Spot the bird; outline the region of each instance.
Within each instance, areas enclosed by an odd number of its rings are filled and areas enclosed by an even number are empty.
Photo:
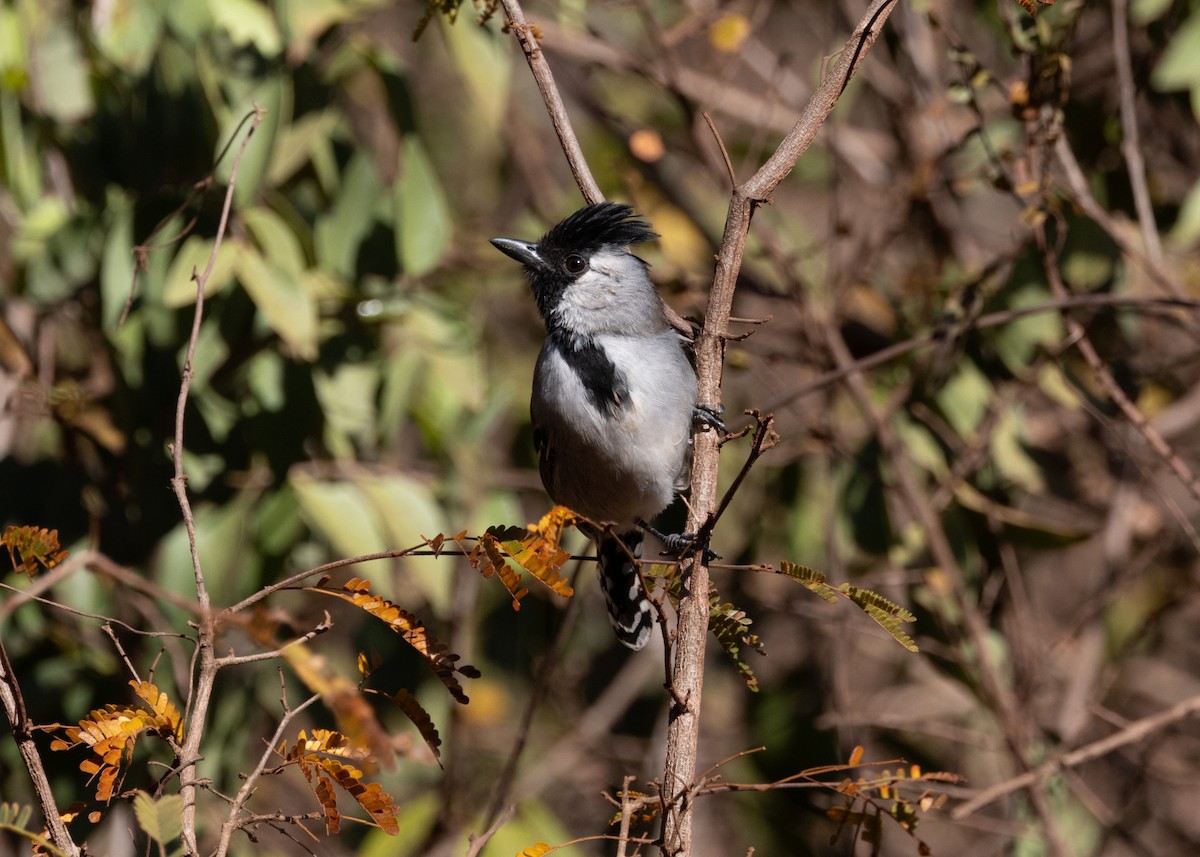
[[[492,239],[493,246],[522,264],[547,334],[534,368],[530,410],[541,481],[552,500],[595,522],[614,526],[588,532],[597,543],[597,566],[612,625],[621,644],[638,651],[650,641],[654,615],[634,559],[640,558],[643,530],[663,539],[670,550],[681,551],[693,537],[689,534],[662,535],[648,523],[689,486],[693,431],[706,425],[723,431],[719,408],[697,404],[697,377],[688,351],[689,341],[669,323],[661,297],[649,277],[649,265],[631,251],[633,247],[660,237],[624,203],[604,202],[586,205],[551,228],[536,243],[503,237]]]

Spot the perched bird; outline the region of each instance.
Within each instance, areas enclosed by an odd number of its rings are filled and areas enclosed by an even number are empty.
[[[550,498],[597,522],[613,522],[621,540],[596,532],[598,567],[612,622],[621,643],[636,651],[648,642],[653,626],[652,611],[631,556],[640,557],[641,528],[660,536],[646,523],[666,508],[688,486],[694,425],[702,423],[722,428],[717,410],[697,405],[697,379],[682,336],[668,323],[660,297],[649,278],[647,263],[631,253],[631,246],[658,238],[647,222],[634,218],[628,205],[605,202],[586,206],[552,228],[537,243],[501,238],[491,240],[494,246],[522,264],[547,331],[534,373],[531,414],[541,478]],[[687,543],[687,536],[666,536],[667,546],[677,550]]]

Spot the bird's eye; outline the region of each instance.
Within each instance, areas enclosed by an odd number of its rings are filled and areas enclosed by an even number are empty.
[[[568,273],[573,275],[582,273],[587,267],[587,262],[583,257],[577,254],[572,254],[567,256],[564,262],[565,269]]]

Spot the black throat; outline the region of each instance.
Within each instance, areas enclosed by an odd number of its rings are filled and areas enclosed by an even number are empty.
[[[629,390],[625,377],[608,356],[591,338],[570,336],[557,327],[548,332],[546,343],[547,347],[557,352],[581,381],[591,403],[602,413],[615,417],[628,404]]]

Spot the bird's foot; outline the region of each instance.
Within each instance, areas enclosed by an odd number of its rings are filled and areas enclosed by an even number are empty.
[[[643,520],[638,520],[637,524],[643,530],[663,542],[665,549],[661,555],[668,555],[678,557],[688,552],[696,542],[697,534],[687,532],[670,534],[662,532]],[[718,554],[705,546],[704,552],[706,563],[722,558]]]
[[[698,429],[705,427],[711,428],[723,435],[727,433],[727,429],[721,417],[725,408],[721,405],[711,405],[696,403],[693,409],[693,426]]]

